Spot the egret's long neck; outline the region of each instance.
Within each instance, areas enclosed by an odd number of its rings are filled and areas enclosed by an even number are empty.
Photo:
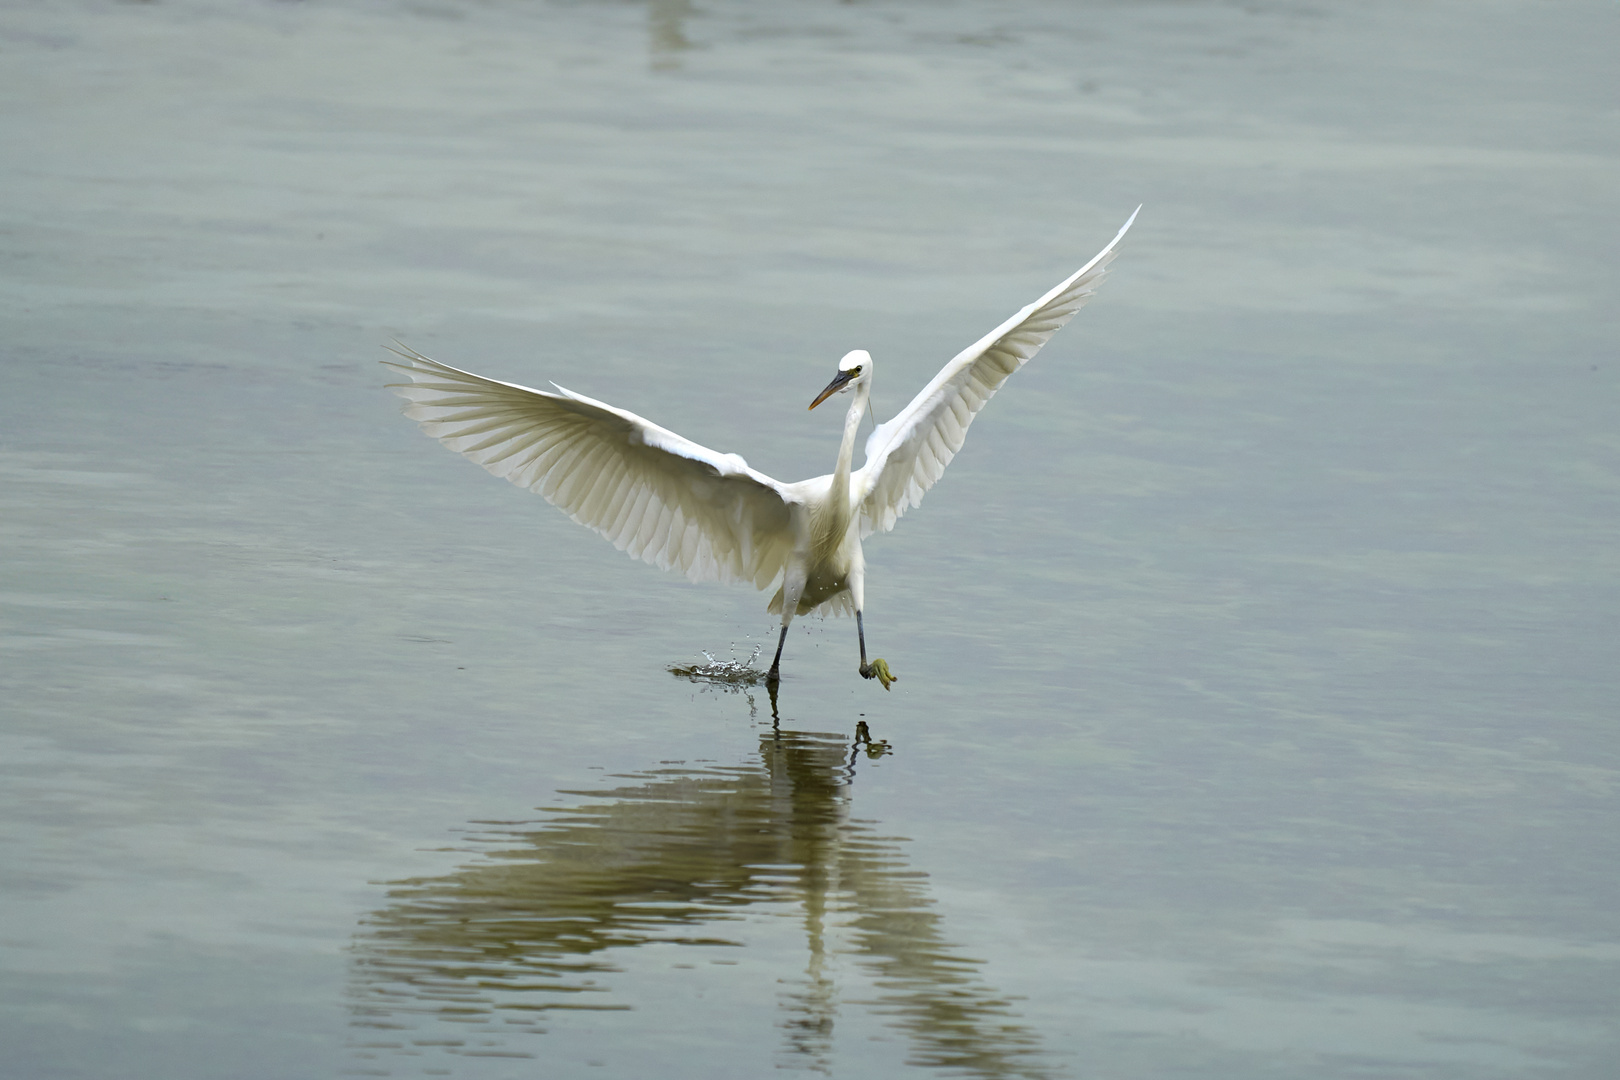
[[[869,399],[870,379],[859,382],[855,389],[852,403],[845,419],[843,434],[836,466],[833,475],[832,487],[834,495],[834,505],[842,506],[847,504],[854,449],[859,427]]]

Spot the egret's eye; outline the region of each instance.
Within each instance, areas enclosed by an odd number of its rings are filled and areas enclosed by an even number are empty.
[[[852,378],[860,375],[862,371],[862,365],[858,365],[849,371]]]

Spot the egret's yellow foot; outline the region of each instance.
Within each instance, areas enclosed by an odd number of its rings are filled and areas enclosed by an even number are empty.
[[[873,659],[870,664],[860,669],[862,676],[869,679],[876,678],[880,681],[886,691],[892,682],[898,681],[898,677],[892,674],[887,663],[883,658]]]

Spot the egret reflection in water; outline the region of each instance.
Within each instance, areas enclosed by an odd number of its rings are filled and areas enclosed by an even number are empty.
[[[693,47],[685,34],[684,21],[696,12],[691,0],[648,0],[648,38],[650,65],[654,71],[668,71],[680,67],[679,54]]]
[[[622,777],[621,787],[562,793],[586,801],[536,821],[475,823],[477,859],[447,875],[396,882],[384,907],[365,919],[354,946],[353,1024],[366,1031],[359,1053],[371,1059],[438,1046],[450,1054],[540,1056],[545,1035],[585,1010],[634,1011],[615,991],[614,975],[640,945],[746,949],[758,926],[749,915],[786,915],[802,927],[806,959],[763,980],[777,996],[788,1066],[829,1072],[839,1010],[858,1004],[906,1039],[908,1064],[977,1077],[1042,1077],[1049,1074],[1036,1036],[947,939],[921,873],[909,868],[898,840],[851,816],[850,785],[861,759],[887,751],[888,745],[830,735],[773,730],[762,737],[758,760],[740,766],[666,767]],[[838,974],[856,971],[859,987],[840,987]],[[637,1021],[625,1015],[621,1034],[634,1039]],[[597,1033],[611,1042],[612,1024]]]

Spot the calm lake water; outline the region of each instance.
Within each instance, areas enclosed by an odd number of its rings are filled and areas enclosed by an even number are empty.
[[[1617,9],[1611,2],[516,2],[70,2],[0,7],[0,1072],[17,1078],[604,1077],[1345,1078],[1611,1078],[1620,1067],[1620,426]],[[942,483],[892,533],[868,542],[867,638],[901,678],[889,694],[857,677],[853,625],[807,618],[790,633],[781,696],[677,678],[668,668],[773,642],[765,595],[662,575],[423,437],[384,388],[389,340],[495,377],[600,396],[790,481],[831,469],[840,416],[804,408],[849,348],[874,353],[878,418],[893,414],[943,361],[1088,259],[1145,203],[1101,293],[986,409]]]

